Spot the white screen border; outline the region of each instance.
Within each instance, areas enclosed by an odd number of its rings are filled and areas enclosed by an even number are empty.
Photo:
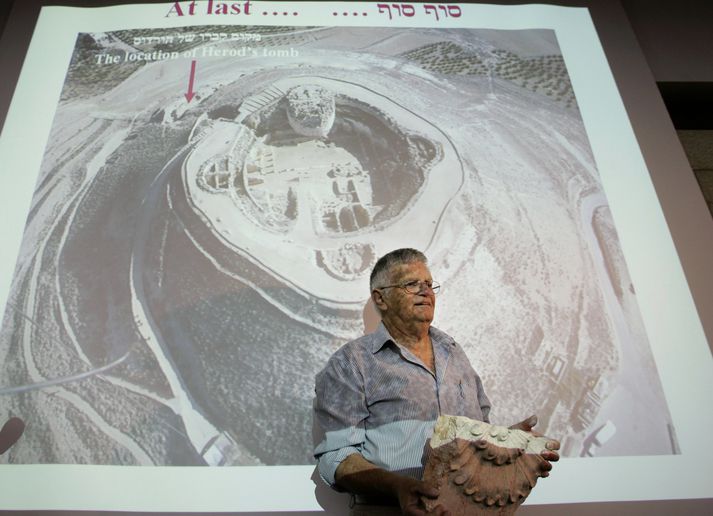
[[[254,16],[212,17],[205,15],[166,17],[172,3],[85,9],[46,7],[41,12],[0,140],[0,178],[6,187],[0,190],[0,202],[7,222],[0,226],[0,300],[6,301],[37,175],[77,34],[134,28],[153,28],[213,24],[367,26],[518,29],[554,29],[564,58],[637,293],[639,304],[676,429],[682,454],[670,456],[563,459],[550,478],[542,482],[527,501],[536,504],[633,500],[713,497],[713,450],[706,445],[708,429],[713,427],[713,411],[708,410],[713,384],[713,361],[654,187],[587,9],[539,5],[511,6],[460,4],[461,18],[434,20],[420,13],[410,19],[389,19],[378,13],[377,4],[307,2],[278,4],[300,13],[296,19],[265,17],[258,15],[263,8],[275,9],[277,2],[252,2]],[[0,465],[0,485],[4,486],[2,509],[57,509],[176,511],[270,511],[321,510],[315,495],[312,466],[196,468],[35,465]],[[369,17],[343,19],[332,15],[334,5],[344,10],[369,11]],[[274,486],[281,486],[276,497]]]

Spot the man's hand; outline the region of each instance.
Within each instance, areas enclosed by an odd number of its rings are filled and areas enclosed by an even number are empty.
[[[432,499],[436,499],[439,493],[438,489],[431,485],[423,481],[408,477],[401,477],[396,489],[396,495],[403,514],[409,516],[420,516],[428,514],[430,515],[447,516],[450,514],[439,505],[434,508],[429,512],[425,507],[423,498]]]
[[[398,502],[403,514],[410,516],[434,515],[441,516],[448,516],[448,512],[444,510],[440,505],[428,510],[424,502],[438,498],[438,489],[424,481],[390,472],[376,466],[365,459],[359,454],[352,454],[342,461],[336,472],[336,481],[339,486],[353,493],[370,497],[383,498]]]
[[[551,462],[555,462],[559,460],[559,455],[557,451],[560,447],[559,441],[552,439],[546,444],[547,449],[542,451],[541,455],[545,460],[542,465],[542,477],[547,477],[552,467]],[[538,419],[536,415],[532,415],[524,420],[511,426],[512,429],[518,429],[532,434],[538,437],[544,437],[541,433],[534,431],[533,428],[537,423]]]

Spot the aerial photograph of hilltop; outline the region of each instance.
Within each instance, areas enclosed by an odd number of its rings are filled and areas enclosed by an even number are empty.
[[[0,458],[0,463],[177,466],[312,465],[312,404],[315,375],[342,344],[376,328],[375,313],[369,302],[369,274],[378,257],[400,246],[424,250],[435,280],[441,283],[434,325],[454,336],[466,351],[493,404],[491,421],[508,426],[536,412],[539,432],[560,439],[563,457],[679,454],[675,432],[617,232],[555,33],[549,30],[428,29],[352,27],[207,26],[79,34],[45,150],[0,331],[0,422],[19,415],[27,424],[23,438]]]

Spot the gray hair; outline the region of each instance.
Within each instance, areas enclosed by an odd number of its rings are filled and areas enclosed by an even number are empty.
[[[428,263],[426,256],[421,252],[415,249],[409,248],[402,248],[390,252],[381,257],[376,263],[371,273],[370,280],[370,290],[372,291],[378,288],[386,285],[389,281],[389,275],[392,268],[404,264],[419,262],[424,264]]]

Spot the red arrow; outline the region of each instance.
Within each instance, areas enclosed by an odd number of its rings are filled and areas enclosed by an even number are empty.
[[[195,95],[193,91],[194,82],[196,65],[196,61],[194,59],[191,63],[191,67],[188,86],[188,91],[184,96],[189,104]]]

